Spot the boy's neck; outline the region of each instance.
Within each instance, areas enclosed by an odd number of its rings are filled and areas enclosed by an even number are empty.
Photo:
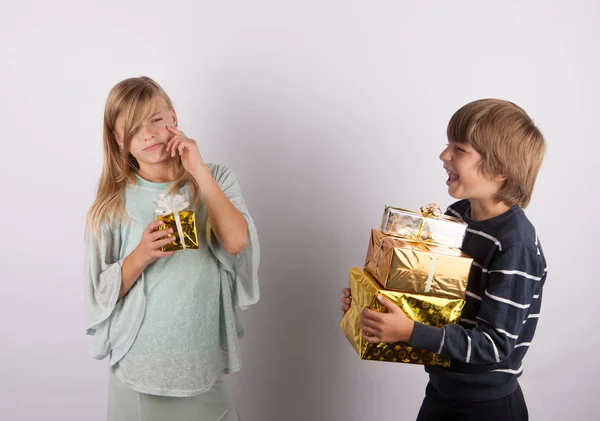
[[[490,219],[495,217],[501,215],[509,210],[511,206],[504,202],[487,201],[477,200],[469,200],[470,204],[470,218],[477,221],[481,221]]]
[[[176,171],[173,164],[169,161],[151,165],[141,165],[137,173],[142,178],[150,182],[159,183],[171,182],[171,181],[175,180],[176,175]]]

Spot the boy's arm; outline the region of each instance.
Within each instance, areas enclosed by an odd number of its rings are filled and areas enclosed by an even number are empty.
[[[410,342],[411,346],[435,352],[455,360],[476,364],[498,363],[507,358],[515,346],[518,337],[531,310],[539,307],[542,282],[546,275],[542,260],[537,252],[519,244],[501,251],[490,267],[482,269],[482,276],[488,276],[488,287],[481,296],[467,292],[471,298],[481,301],[481,307],[475,321],[476,325],[470,330],[459,325],[449,324],[439,328],[415,322]]]

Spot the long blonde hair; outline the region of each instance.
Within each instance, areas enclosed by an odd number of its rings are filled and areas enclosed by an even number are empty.
[[[129,183],[136,184],[136,174],[139,168],[138,162],[128,151],[131,140],[134,134],[134,129],[151,114],[155,98],[162,98],[168,107],[172,110],[172,102],[162,87],[150,78],[145,76],[125,79],[112,88],[107,99],[104,112],[103,135],[103,168],[95,200],[87,214],[87,221],[94,236],[98,236],[102,224],[110,225],[127,217],[122,197],[125,189]],[[172,192],[177,191],[188,182],[191,188],[191,204],[197,204],[199,199],[199,187],[193,178],[184,168],[179,157],[172,160],[177,175],[169,187]],[[120,146],[115,136],[116,128],[116,121],[119,116],[123,116],[124,124],[123,147]]]

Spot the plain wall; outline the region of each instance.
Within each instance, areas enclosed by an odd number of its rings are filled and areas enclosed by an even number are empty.
[[[183,131],[196,140],[206,161],[227,164],[235,171],[258,229],[262,251],[260,271],[261,302],[244,314],[243,370],[229,379],[244,421],[285,420],[414,420],[428,382],[422,366],[361,361],[340,331],[339,291],[348,283],[348,268],[363,265],[371,227],[378,227],[385,204],[413,208],[435,201],[443,208],[452,202],[445,188],[446,175],[438,158],[446,143],[447,119],[464,103],[483,97],[507,98],[525,108],[547,137],[548,151],[527,216],[534,222],[548,260],[549,273],[538,331],[526,359],[521,382],[533,420],[593,420],[596,414],[600,372],[598,353],[598,221],[600,54],[600,3],[593,1],[520,2],[444,1],[283,1],[159,2],[3,1],[0,17],[0,114],[2,146],[0,305],[0,420],[105,420],[108,362],[92,360],[83,328],[83,218],[94,197],[102,163],[101,132],[104,102],[111,87],[122,79],[146,74],[159,82],[173,99]]]

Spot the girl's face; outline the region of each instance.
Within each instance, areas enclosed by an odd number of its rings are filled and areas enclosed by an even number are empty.
[[[128,146],[128,150],[136,159],[141,167],[147,165],[151,165],[160,163],[171,158],[170,154],[166,152],[166,146],[173,134],[166,129],[166,126],[176,126],[177,118],[174,109],[170,108],[161,97],[156,97],[153,102],[149,116],[141,122],[139,126],[133,129],[133,136]],[[123,147],[124,129],[124,120],[122,116],[118,116],[115,123],[115,137],[120,146]]]

